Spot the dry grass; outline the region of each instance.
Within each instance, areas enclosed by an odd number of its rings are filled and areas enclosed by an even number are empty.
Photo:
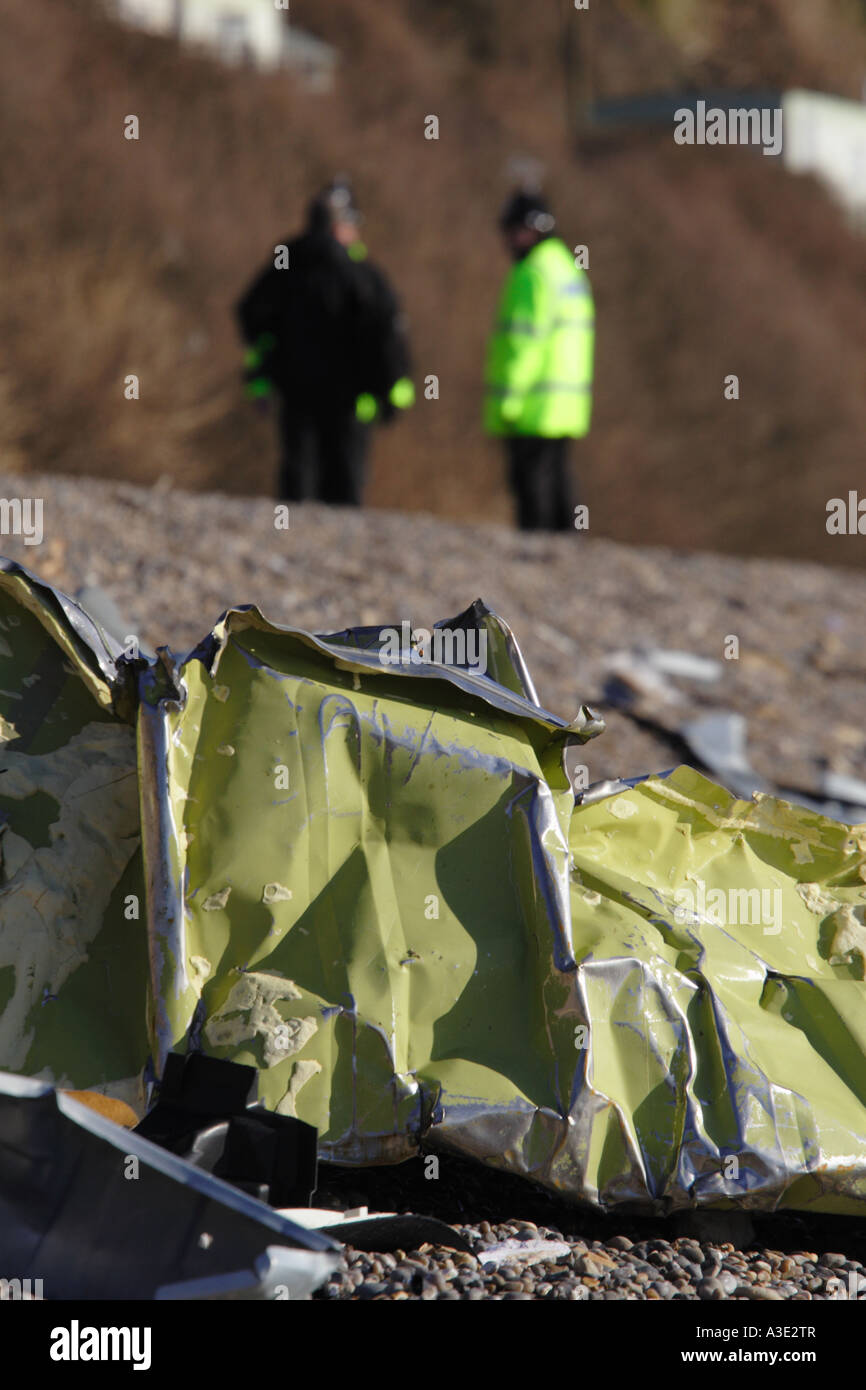
[[[84,0],[2,0],[4,42],[0,51],[0,255],[0,445],[5,465],[154,481],[167,473],[181,485],[248,493],[269,490],[273,468],[272,426],[242,400],[232,304],[270,248],[293,232],[310,191],[338,168],[352,170],[368,214],[366,238],[403,293],[410,317],[417,377],[438,374],[441,396],[378,437],[370,501],[382,505],[499,521],[510,514],[498,452],[480,433],[479,404],[484,341],[505,266],[493,226],[512,154],[542,157],[565,236],[589,244],[599,320],[597,414],[580,475],[595,531],[618,539],[862,563],[862,545],[824,532],[825,500],[859,484],[865,428],[866,244],[848,234],[839,214],[810,187],[749,152],[679,149],[666,135],[573,145],[567,134],[559,55],[563,23],[574,23],[596,94],[693,82],[810,85],[856,94],[866,58],[863,30],[843,0],[705,0],[683,33],[636,0],[611,0],[578,16],[567,3],[475,0],[473,4],[295,0],[294,18],[337,45],[343,58],[335,94],[313,96],[282,77],[222,69],[157,39],[118,30]],[[730,371],[741,377],[742,400],[725,402],[721,384]],[[129,372],[140,376],[141,400],[125,401],[122,383]],[[440,117],[440,141],[422,138],[427,113]],[[122,138],[128,113],[140,117],[140,141]]]

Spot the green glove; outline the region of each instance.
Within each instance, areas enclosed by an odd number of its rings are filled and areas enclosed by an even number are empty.
[[[378,413],[378,405],[374,396],[366,392],[361,394],[357,397],[355,409],[356,417],[362,423],[371,423],[376,417]]]
[[[243,359],[245,382],[245,395],[251,399],[261,399],[270,396],[272,389],[272,381],[266,376],[259,374],[259,370],[265,363],[268,356],[276,345],[276,337],[271,333],[265,333],[258,338],[255,344],[245,350]]]
[[[248,370],[258,367],[263,363],[266,357],[276,345],[276,336],[271,333],[266,333],[259,336],[254,345],[248,347],[243,355],[244,367]]]
[[[404,377],[395,382],[389,393],[389,399],[392,405],[399,409],[409,409],[415,402],[415,390],[412,381],[408,378]]]

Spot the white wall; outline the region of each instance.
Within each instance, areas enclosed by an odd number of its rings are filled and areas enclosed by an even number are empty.
[[[277,9],[272,0],[184,0],[181,37],[185,40],[204,43],[217,50],[225,61],[241,60],[246,49],[261,65],[275,66],[285,59],[288,34],[285,13]]]
[[[176,4],[176,0],[114,0],[113,9],[119,19],[152,32],[169,32],[173,29]]]
[[[114,0],[114,10],[119,19],[152,32],[178,34],[184,41],[203,44],[227,61],[240,61],[247,53],[263,66],[276,66],[285,60],[288,46],[288,29],[285,12],[276,8],[273,0]]]
[[[784,163],[792,172],[814,174],[822,180],[858,224],[866,222],[866,105],[841,98],[794,89],[783,97]]]

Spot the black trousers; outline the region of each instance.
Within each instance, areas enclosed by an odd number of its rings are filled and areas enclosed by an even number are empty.
[[[342,407],[305,412],[284,401],[280,405],[279,424],[281,453],[278,484],[278,497],[286,501],[318,500],[335,505],[361,506],[362,502],[369,442],[369,427],[357,420],[353,408]]]
[[[523,436],[510,436],[505,441],[508,461],[510,485],[516,497],[518,527],[523,530],[563,531],[573,529],[575,504],[569,471],[570,439]]]

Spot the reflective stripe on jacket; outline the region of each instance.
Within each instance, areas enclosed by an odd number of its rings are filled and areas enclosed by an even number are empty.
[[[546,437],[583,436],[588,432],[591,418],[594,347],[594,307],[588,275],[576,265],[566,246],[557,238],[548,238],[540,242],[512,268],[503,291],[495,329],[489,341],[485,377],[484,426],[493,435],[515,434]]]

